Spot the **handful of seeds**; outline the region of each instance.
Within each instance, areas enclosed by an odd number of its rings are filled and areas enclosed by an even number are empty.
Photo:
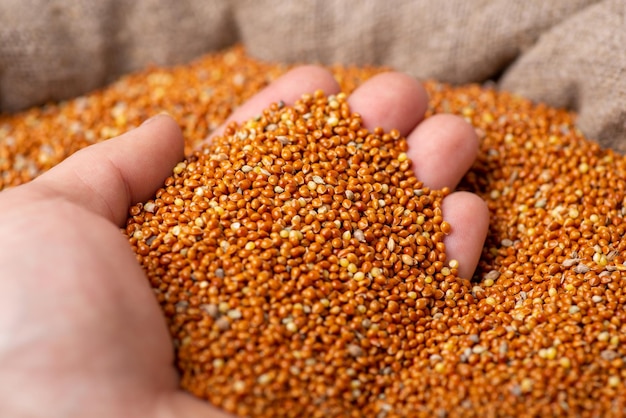
[[[256,119],[239,126],[231,125],[222,136],[178,165],[154,200],[133,207],[126,231],[166,313],[176,348],[183,386],[191,392],[241,416],[278,417],[373,415],[396,409],[402,383],[400,372],[417,372],[413,363],[425,350],[427,324],[441,324],[432,315],[446,308],[456,309],[469,304],[471,287],[468,281],[456,277],[458,262],[446,259],[443,238],[451,229],[441,216],[441,200],[449,191],[428,190],[415,177],[406,154],[407,144],[397,131],[365,130],[358,114],[351,114],[344,94],[327,97],[318,92],[303,96],[293,107],[274,104]]]
[[[445,193],[420,188],[404,158],[405,142],[392,133],[363,133],[344,145],[329,138],[349,134],[354,115],[336,113],[337,126],[330,114],[344,108],[342,95],[335,97],[338,109],[322,96],[306,98],[300,108],[316,106],[321,114],[273,106],[263,118],[227,132],[225,138],[215,140],[207,154],[192,152],[237,106],[287,69],[283,65],[254,61],[239,46],[180,67],[151,69],[123,77],[110,86],[80,98],[0,117],[0,190],[29,181],[79,149],[129,130],[150,116],[166,110],[180,123],[189,160],[178,167],[156,199],[132,208],[127,232],[169,320],[185,388],[231,411],[250,416],[372,417],[530,417],[541,416],[626,417],[626,158],[585,138],[574,125],[574,115],[481,85],[450,86],[433,81],[424,83],[430,97],[428,114],[450,113],[462,116],[475,127],[481,139],[479,156],[459,187],[487,200],[491,225],[472,284],[455,277],[455,262],[427,258],[417,264],[420,247],[443,257],[443,246],[434,243],[447,229],[436,207]],[[290,119],[304,130],[309,122],[322,124],[306,170],[291,148],[306,144],[300,131],[287,143]],[[346,93],[382,68],[335,67],[332,71]],[[429,238],[418,233],[410,244],[401,234],[422,222],[434,228]],[[355,174],[339,164],[326,171],[332,148],[338,159],[359,164]],[[378,214],[400,219],[401,231],[392,233],[393,224],[377,233],[373,226],[387,224]],[[359,254],[367,247],[388,256],[379,264]],[[358,189],[338,189],[341,169]],[[291,194],[280,208],[270,211],[260,202],[274,201]],[[413,266],[403,262],[400,248],[413,250]],[[387,164],[381,174],[360,167]],[[396,191],[412,191],[403,197],[389,193],[392,185]],[[404,222],[405,209],[418,217]],[[351,219],[329,219],[338,212]],[[276,254],[266,261],[261,254]]]

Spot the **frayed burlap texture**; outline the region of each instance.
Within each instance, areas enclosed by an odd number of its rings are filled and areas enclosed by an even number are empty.
[[[175,2],[160,0],[104,0],[97,2],[82,0],[34,0],[27,2],[7,0],[0,4],[0,110],[13,111],[46,101],[76,96],[106,83],[122,74],[151,64],[164,65],[179,63],[241,41],[250,54],[263,60],[328,64],[383,65],[407,72],[419,78],[432,78],[455,84],[496,80],[502,88],[554,106],[567,107],[579,112],[579,126],[590,137],[626,153],[626,47],[626,3],[622,0],[534,0],[522,1],[498,0],[445,0],[438,2],[422,0],[301,0],[292,2],[277,0],[190,0]]]

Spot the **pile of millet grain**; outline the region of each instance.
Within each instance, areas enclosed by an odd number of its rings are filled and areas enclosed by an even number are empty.
[[[288,68],[280,65],[256,62],[239,47],[172,69],[155,68],[123,78],[103,90],[72,100],[0,118],[0,189],[28,181],[78,149],[126,131],[157,112],[166,111],[179,121],[186,139],[188,159],[178,164],[154,199],[132,206],[125,230],[163,308],[174,341],[184,389],[242,416],[357,417],[621,416],[626,414],[626,269],[623,264],[626,250],[626,158],[589,141],[574,126],[574,115],[483,86],[450,86],[431,81],[425,84],[431,98],[429,114],[445,112],[461,115],[474,125],[481,138],[480,155],[460,187],[486,199],[492,219],[479,266],[473,279],[457,277],[457,261],[446,259],[442,238],[451,231],[438,206],[448,190],[428,190],[412,174],[404,140],[395,132],[366,132],[346,106],[344,93],[328,97],[319,92],[306,95],[295,105],[272,104],[260,117],[228,130],[200,152],[193,149],[239,104]],[[381,69],[336,67],[332,68],[346,93]]]

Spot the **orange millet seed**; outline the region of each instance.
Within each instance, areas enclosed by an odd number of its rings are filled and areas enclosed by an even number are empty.
[[[376,415],[392,406],[400,407],[394,382],[403,381],[399,374],[414,367],[415,361],[441,351],[440,343],[427,340],[431,328],[443,331],[448,327],[440,318],[445,309],[454,309],[471,291],[470,282],[456,277],[458,262],[447,263],[443,238],[451,229],[441,216],[441,202],[448,190],[430,190],[417,180],[406,157],[407,142],[397,131],[365,130],[358,114],[351,114],[344,93],[327,97],[319,92],[304,96],[292,106],[276,104],[242,126],[230,125],[224,135],[176,166],[155,199],[133,207],[126,231],[167,317],[185,389],[241,416],[278,417]]]
[[[428,80],[425,85],[431,101],[428,115],[452,112],[474,125],[482,141],[477,160],[459,187],[478,194],[489,203],[490,222],[486,245],[468,293],[444,299],[449,306],[437,309],[425,285],[434,283],[427,275],[421,297],[416,290],[406,290],[406,297],[415,299],[415,311],[430,310],[431,320],[416,319],[413,332],[403,338],[409,346],[427,347],[406,367],[408,360],[393,361],[376,379],[388,383],[375,406],[378,412],[356,408],[346,399],[346,409],[308,407],[313,416],[438,417],[615,417],[626,416],[626,221],[626,157],[600,147],[575,128],[574,115],[482,85],[452,86]],[[174,117],[183,129],[187,156],[245,100],[288,69],[284,65],[254,61],[240,46],[208,55],[188,64],[169,68],[153,68],[123,77],[109,86],[76,99],[35,108],[13,115],[0,115],[0,190],[27,182],[77,150],[135,127],[149,116],[165,111]],[[240,394],[272,401],[276,395],[267,388],[285,381],[284,370],[311,375],[318,395],[305,393],[287,407],[299,412],[315,395],[322,399],[349,385],[355,392],[376,386],[346,367],[344,358],[327,358],[328,369],[316,364],[286,361],[284,349],[265,352],[256,369],[277,361],[280,367],[259,381],[248,381],[231,369],[221,373],[225,400]],[[316,293],[294,291],[292,282],[282,283],[259,277],[272,285],[272,293],[290,293],[297,299],[285,307],[296,320],[273,326],[295,336],[305,331],[299,324],[312,313],[324,318],[311,332],[321,334],[353,332],[337,317],[361,315],[371,333],[360,340],[361,348],[348,344],[343,351],[357,361],[388,337],[373,324],[385,320],[381,309],[397,309],[395,304],[370,303],[365,309],[379,312],[365,315],[360,304],[351,305],[346,298],[323,298],[306,314],[301,299],[318,297]],[[189,347],[199,353],[211,333],[228,332],[244,339],[227,341],[211,354],[216,361],[182,373],[206,374],[208,368],[227,367],[223,357],[247,351],[247,334],[255,332],[255,323],[238,315],[236,306],[207,303],[203,308],[212,320],[210,329],[191,321],[178,327],[188,335]],[[198,257],[198,248],[172,254],[177,237],[173,234],[160,243],[156,238],[164,229],[201,231],[219,227],[220,219],[209,225],[204,218],[190,226],[187,214],[169,212],[132,233],[130,238],[141,258],[160,247],[171,255],[153,261],[173,268],[184,259]],[[179,288],[176,294],[204,294],[216,301],[220,296],[201,273],[192,278],[182,273],[157,287],[162,302],[165,290]],[[382,69],[339,66],[331,68],[345,94]],[[349,255],[336,267],[346,274],[357,277],[382,277],[381,268]],[[130,222],[143,224],[147,216],[159,216],[155,201],[133,207]],[[291,248],[276,260],[287,271],[291,253],[306,237],[279,231],[279,241],[290,240]],[[453,283],[435,282],[441,292],[461,294],[462,279]],[[339,248],[348,236],[334,237],[324,230],[324,238]],[[256,239],[247,237],[242,252],[257,251]],[[182,211],[198,196],[177,196]],[[260,317],[267,299],[250,300]],[[167,308],[172,319],[172,309],[188,313],[190,308],[177,302]],[[176,200],[171,189],[161,197],[170,207]],[[158,277],[165,277],[167,268],[153,266]],[[385,245],[391,252],[401,243],[394,239]],[[292,356],[310,357],[313,352],[303,351]],[[257,260],[253,267],[261,270],[265,259]],[[311,243],[315,255],[323,244]],[[272,337],[264,342],[270,347],[277,342]],[[189,305],[197,303],[197,296],[189,296]],[[372,376],[376,369],[369,368],[363,376]],[[252,363],[240,353],[242,364]],[[393,372],[396,378],[391,381],[384,376]],[[182,164],[176,170],[185,177]],[[298,214],[290,211],[289,222]],[[279,218],[288,214],[271,213]]]

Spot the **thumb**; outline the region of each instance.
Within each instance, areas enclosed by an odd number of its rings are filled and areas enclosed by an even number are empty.
[[[61,163],[33,181],[33,185],[46,189],[57,197],[67,199],[92,211],[119,225],[123,223],[127,216],[127,211],[131,204],[149,198],[171,172],[174,165],[183,158],[183,140],[181,132],[175,121],[169,116],[157,115],[140,126],[120,136],[80,150]]]

